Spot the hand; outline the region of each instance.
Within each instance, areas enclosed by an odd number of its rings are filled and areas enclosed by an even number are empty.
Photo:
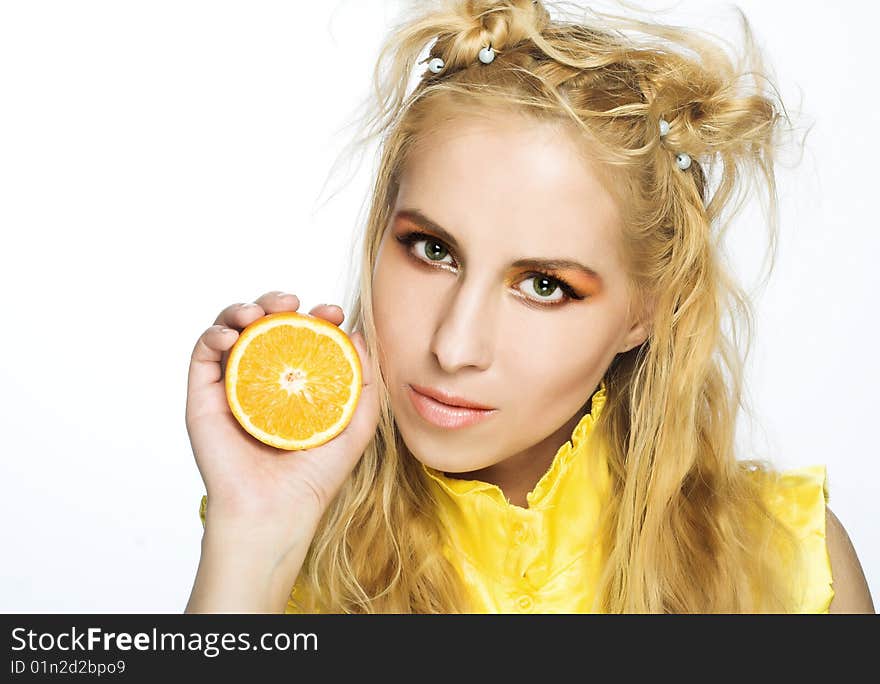
[[[327,443],[311,449],[294,451],[282,450],[260,442],[243,429],[229,409],[223,379],[228,353],[243,328],[266,314],[284,311],[296,311],[301,303],[295,295],[270,292],[247,304],[234,304],[221,311],[214,324],[200,336],[193,350],[189,371],[186,410],[186,425],[194,456],[208,495],[207,525],[258,527],[267,545],[284,552],[294,531],[310,526],[314,527],[353,469],[375,432],[379,414],[378,393],[366,345],[360,332],[351,336],[360,358],[363,374],[363,389],[352,419],[341,433]],[[345,316],[339,307],[319,304],[309,312],[339,326]]]

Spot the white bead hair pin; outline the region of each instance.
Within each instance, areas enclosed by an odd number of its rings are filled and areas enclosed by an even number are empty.
[[[678,167],[682,170],[688,169],[691,165],[691,157],[686,153],[682,152],[677,154],[676,159]],[[663,137],[669,132],[669,123],[665,120],[661,118],[659,124],[660,132],[660,136]]]
[[[490,43],[490,45],[481,49],[478,55],[479,60],[484,64],[489,64],[495,59],[495,52]],[[433,57],[428,63],[428,68],[432,73],[437,74],[444,68],[445,64],[444,60],[439,57]]]
[[[439,57],[435,57],[429,61],[428,65],[428,69],[433,73],[438,73],[442,70],[445,65],[445,63],[443,59]]]
[[[485,64],[489,64],[494,60],[495,56],[495,52],[491,45],[482,48],[479,52],[478,56],[480,61]]]

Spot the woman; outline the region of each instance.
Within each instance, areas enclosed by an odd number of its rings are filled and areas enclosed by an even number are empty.
[[[874,612],[863,573],[843,527],[828,508],[825,469],[819,465],[778,474],[768,463],[736,458],[733,439],[747,344],[737,324],[750,323],[748,301],[723,263],[723,220],[750,179],[761,179],[770,199],[770,246],[775,246],[773,151],[783,118],[781,106],[742,73],[762,74],[758,51],[749,43],[750,67],[738,71],[720,49],[691,32],[604,15],[594,25],[552,18],[544,3],[527,0],[445,2],[394,29],[379,58],[378,103],[363,141],[383,137],[351,325],[365,371],[363,392],[352,423],[336,439],[311,451],[282,453],[244,434],[227,409],[221,378],[226,354],[245,325],[268,313],[299,308],[297,297],[276,292],[225,309],[194,347],[189,379],[186,424],[208,495],[202,499],[203,551],[187,612]],[[410,73],[427,46],[426,68],[412,93],[406,93]],[[309,312],[341,325],[342,309],[320,305]],[[647,38],[623,37],[622,28],[635,28]],[[669,48],[693,49],[695,58]]]

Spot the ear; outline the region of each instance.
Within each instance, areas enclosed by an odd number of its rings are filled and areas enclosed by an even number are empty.
[[[641,321],[637,321],[630,329],[622,340],[618,353],[624,353],[644,343],[648,336],[649,332],[648,325]]]
[[[644,343],[647,339],[650,333],[653,306],[647,304],[643,309],[640,315],[636,316],[630,328],[622,340],[618,353],[624,353]]]

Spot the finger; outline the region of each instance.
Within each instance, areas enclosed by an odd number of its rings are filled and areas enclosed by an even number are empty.
[[[200,336],[195,345],[192,354],[188,377],[188,392],[191,396],[195,391],[218,381],[222,378],[221,357],[223,352],[229,350],[239,336],[237,332],[219,325],[214,325],[209,328]]]
[[[265,315],[263,308],[254,302],[240,303],[233,304],[227,307],[220,313],[215,321],[215,324],[239,332],[258,319]],[[221,380],[224,376],[229,347],[222,351],[218,363]]]
[[[261,306],[254,302],[232,304],[225,308],[218,316],[215,320],[214,324],[232,328],[240,331],[248,325],[264,315],[265,313]]]
[[[344,321],[344,312],[340,306],[328,304],[320,304],[312,308],[308,313],[311,315],[320,317],[338,326]]]
[[[351,340],[358,352],[362,368],[362,383],[365,387],[375,385],[375,376],[369,352],[361,330],[351,334]]]
[[[361,455],[369,442],[374,436],[379,417],[380,406],[378,389],[369,355],[367,346],[361,332],[355,332],[351,338],[360,355],[363,375],[363,385],[357,407],[352,419],[341,434],[341,438],[350,442],[351,447],[348,451],[355,459]]]
[[[266,314],[284,311],[296,311],[299,307],[301,302],[296,295],[279,291],[272,291],[261,296],[255,300],[255,303],[264,310]]]

